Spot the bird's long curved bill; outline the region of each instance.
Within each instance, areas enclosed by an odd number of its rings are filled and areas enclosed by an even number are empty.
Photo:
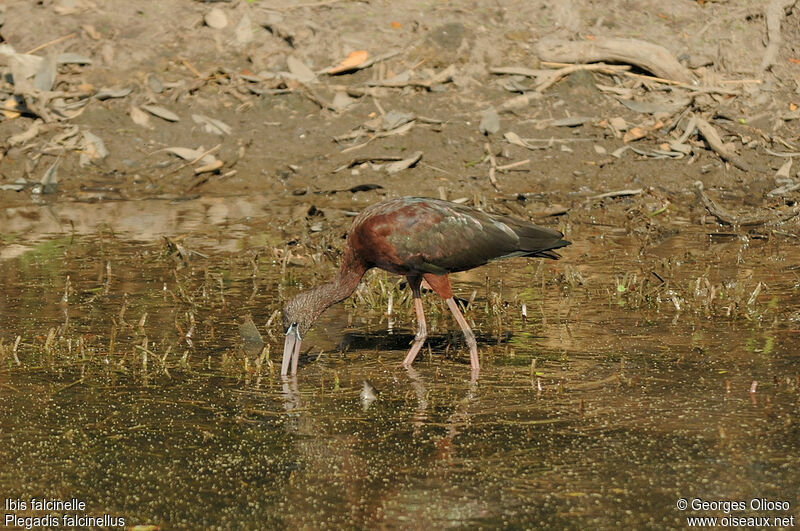
[[[302,340],[298,332],[296,325],[292,325],[286,333],[281,370],[281,375],[284,376],[288,374],[290,362],[291,362],[291,374],[295,375],[297,371],[300,351]]]

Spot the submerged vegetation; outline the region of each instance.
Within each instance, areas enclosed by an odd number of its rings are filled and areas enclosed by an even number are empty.
[[[216,257],[213,250],[196,250],[189,243],[164,239],[160,246],[131,246],[104,232],[93,238],[64,238],[41,243],[22,255],[9,279],[14,286],[8,295],[17,305],[42,308],[49,319],[20,316],[17,326],[5,326],[17,333],[0,338],[0,363],[8,369],[81,363],[82,369],[144,374],[219,364],[227,370],[247,374],[273,368],[270,354],[281,346],[280,307],[297,291],[322,281],[337,268],[337,253],[329,240],[308,240],[300,247],[255,246],[242,253]],[[779,319],[787,305],[780,300],[797,295],[797,282],[789,292],[774,290],[758,267],[703,267],[693,258],[643,258],[631,270],[611,271],[607,265],[572,259],[562,262],[513,262],[509,265],[492,265],[453,278],[456,297],[472,327],[491,344],[501,344],[532,326],[568,326],[581,318],[577,309],[605,302],[609,312],[622,312],[651,319],[720,320],[759,323]],[[415,327],[415,316],[405,278],[372,269],[343,307],[351,330],[384,330],[409,334]],[[463,348],[447,307],[434,294],[423,289],[429,326],[434,336],[444,334],[448,339],[443,345],[446,350]],[[247,354],[241,344],[248,339],[235,332],[247,313],[254,315],[254,326],[264,349]],[[755,254],[744,241],[738,249],[729,249],[739,262],[743,253]],[[214,354],[200,354],[210,348]],[[308,272],[317,273],[309,281]]]
[[[507,502],[522,495],[539,501],[555,485],[568,485],[574,496],[559,498],[559,506],[592,513],[584,501],[611,487],[609,471],[637,459],[663,463],[664,451],[698,471],[707,466],[704,451],[731,443],[747,448],[754,459],[784,459],[765,447],[750,448],[753,435],[778,447],[794,438],[792,417],[798,389],[796,370],[785,363],[787,347],[797,330],[798,270],[763,260],[758,248],[735,239],[720,247],[703,234],[673,235],[675,247],[697,247],[716,258],[715,267],[682,255],[658,256],[637,240],[614,243],[619,257],[611,260],[604,254],[612,237],[601,231],[582,235],[586,244],[560,261],[512,260],[453,276],[455,295],[476,335],[486,365],[479,381],[469,381],[463,339],[448,309],[431,291],[422,292],[431,336],[413,370],[398,367],[415,331],[415,316],[405,279],[379,270],[370,271],[352,297],[329,310],[307,340],[302,379],[281,380],[275,367],[284,340],[279,311],[297,291],[329,279],[338,266],[337,240],[308,232],[291,245],[275,246],[274,228],[253,224],[231,250],[218,250],[216,236],[191,235],[145,243],[129,242],[106,230],[94,236],[72,236],[37,245],[5,263],[8,281],[0,305],[25,311],[0,313],[0,401],[4,401],[3,425],[14,426],[16,440],[34,440],[11,446],[9,459],[21,470],[32,470],[30,459],[46,461],[59,477],[41,475],[61,490],[86,492],[100,506],[155,521],[163,517],[175,525],[221,522],[197,513],[197,507],[217,507],[219,494],[202,486],[222,484],[227,494],[254,501],[254,509],[227,508],[237,523],[275,520],[281,506],[298,508],[289,519],[304,525],[324,520],[368,526],[380,521],[369,507],[373,498],[384,514],[406,515],[395,504],[398,489],[408,496],[432,481],[460,493],[478,492],[493,504],[463,507],[453,521],[494,521],[501,512],[518,511],[524,522],[554,521],[544,511]],[[137,503],[121,508],[129,477],[152,472],[154,459],[159,471]],[[601,433],[619,453],[597,459],[592,435]],[[353,492],[352,506],[365,512],[355,516],[336,510],[342,492]],[[30,475],[11,493],[50,492]],[[348,471],[363,470],[365,461],[391,483],[377,482]],[[100,462],[108,496],[95,493],[94,461]],[[671,424],[692,436],[685,439],[653,436]],[[187,502],[164,495],[177,481],[188,493]],[[429,501],[443,514],[453,506],[447,497]],[[333,505],[306,506],[309,492]],[[635,470],[625,488],[641,493]],[[585,471],[567,482],[560,473],[565,469]],[[665,474],[670,485],[684,480],[678,471]],[[687,424],[686,409],[696,412]]]

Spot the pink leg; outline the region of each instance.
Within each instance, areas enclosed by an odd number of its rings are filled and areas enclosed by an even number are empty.
[[[472,367],[473,372],[479,371],[480,366],[477,349],[477,343],[474,334],[460,311],[453,297],[445,299],[447,304],[454,316],[457,322],[461,328],[470,351],[471,369]]]
[[[417,320],[417,332],[413,341],[411,347],[402,364],[407,367],[411,365],[422,347],[427,337],[427,329],[421,297],[420,291],[421,277],[408,277],[409,285],[412,290]]]

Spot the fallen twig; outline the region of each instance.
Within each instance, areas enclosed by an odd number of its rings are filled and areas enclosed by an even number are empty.
[[[532,69],[524,67],[507,66],[505,67],[490,67],[488,71],[492,74],[503,75],[519,75],[529,77],[537,77],[550,73],[546,70],[536,69]],[[562,66],[568,66],[567,64]]]
[[[530,163],[530,159],[526,159],[524,160],[496,167],[496,170],[500,172],[504,172]]]
[[[735,153],[724,144],[716,130],[710,123],[700,117],[696,117],[696,126],[701,135],[703,136],[709,145],[719,156],[728,161],[736,167],[744,171],[751,171],[750,166],[746,163]]]
[[[591,200],[606,198],[612,198],[637,195],[643,193],[643,188],[637,189],[630,189],[608,192],[594,196],[590,197]]]
[[[667,49],[659,45],[636,39],[610,38],[598,38],[591,41],[571,41],[555,39],[541,39],[536,46],[536,52],[543,61],[558,61],[572,63],[591,63],[606,61],[631,64],[641,67],[662,78],[675,80],[689,84],[692,80],[692,75]]]
[[[625,65],[604,65],[609,71],[603,72],[604,68],[597,69],[604,73],[618,73],[624,76],[643,80],[647,81],[675,86],[689,90],[696,93],[717,93],[725,95],[739,95],[740,92],[713,86],[701,86],[670,79],[654,76],[635,73],[627,71],[630,68],[615,70],[611,70]],[[572,63],[557,62],[551,61],[542,61],[541,65],[546,66],[559,68],[571,66]],[[720,84],[751,83],[761,83],[761,80],[722,80]],[[515,67],[502,67],[504,68],[490,69],[490,73],[497,73],[501,74],[506,73],[512,74]],[[614,87],[605,87],[601,85],[597,87],[601,90],[616,92],[618,89]],[[530,70],[528,74],[522,73],[517,73],[517,75],[526,75],[533,76],[533,70]]]
[[[426,80],[411,80],[403,81],[381,80],[368,81],[364,84],[371,87],[404,88],[407,87],[419,87],[429,89],[435,85],[443,84],[451,80],[456,71],[455,65],[450,65],[445,69]]]
[[[303,84],[302,86],[304,90],[301,91],[308,99],[316,104],[321,108],[325,110],[330,110],[334,112],[339,113],[341,109],[338,109],[329,102],[317,94],[310,86]]]
[[[765,12],[765,16],[767,25],[768,43],[760,65],[760,70],[763,74],[775,61],[782,40],[781,33],[781,21],[784,17],[785,9],[795,4],[796,0],[771,0],[767,6]]]
[[[273,11],[290,10],[304,8],[322,7],[334,4],[341,2],[346,0],[324,0],[322,1],[282,6],[273,6],[265,7],[266,10],[275,10]]]
[[[216,151],[220,148],[222,144],[218,144],[213,147],[199,155],[194,159],[179,166],[168,173],[168,174],[173,174],[181,170],[186,167],[196,164],[200,160]]]
[[[194,66],[185,59],[180,59],[182,64],[189,70],[198,78],[204,78],[205,76],[198,71]]]
[[[777,152],[773,151],[768,148],[765,148],[765,151],[769,154],[774,156],[783,157],[790,157],[788,158],[800,156],[800,152]]]
[[[800,214],[800,210],[797,206],[789,212],[751,215],[747,216],[740,216],[732,213],[719,205],[705,194],[704,189],[704,184],[700,181],[695,181],[695,193],[705,207],[720,223],[733,226],[747,226],[762,225],[770,223],[779,223],[790,219]]]
[[[397,135],[403,135],[412,129],[416,121],[412,120],[400,126],[388,131],[383,131],[377,132],[366,141],[361,144],[356,145],[343,149],[340,153],[345,153],[359,149],[365,146],[374,140],[380,138]]]
[[[29,55],[41,50],[49,46],[72,38],[76,36],[74,32],[58,38],[57,38],[42,44],[24,53],[27,55]]]
[[[595,63],[591,64],[574,64],[565,66],[551,73],[541,82],[535,87],[535,92],[541,93],[548,88],[567,75],[576,71],[586,70],[591,71],[602,71],[608,73],[620,73],[631,68],[627,65],[610,65],[602,63]],[[546,65],[548,63],[541,63]]]
[[[764,82],[760,79],[742,79],[740,80],[722,80],[718,83],[727,84],[760,84]]]
[[[668,79],[629,72],[622,72],[622,74],[628,77],[654,82],[675,86],[688,90],[696,94],[715,93],[725,95],[741,95],[740,91],[733,90],[720,87],[710,86],[699,86]],[[720,81],[720,83],[728,83],[739,82],[735,80]]]
[[[487,153],[487,156],[490,163],[489,175],[488,176],[491,183],[496,190],[500,191],[497,180],[495,175],[497,167],[496,159],[491,149],[491,146],[487,141],[484,146]]]
[[[399,161],[403,159],[403,157],[397,156],[369,156],[365,157],[356,158],[334,169],[332,173],[336,173],[369,162],[388,162]]]

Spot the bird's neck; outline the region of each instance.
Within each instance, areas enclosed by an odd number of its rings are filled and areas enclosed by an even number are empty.
[[[313,312],[315,318],[321,314],[325,309],[347,298],[354,292],[367,269],[363,262],[356,257],[352,250],[348,247],[345,251],[339,270],[335,276],[331,281],[314,288],[309,292],[310,299],[312,300],[315,307]]]

